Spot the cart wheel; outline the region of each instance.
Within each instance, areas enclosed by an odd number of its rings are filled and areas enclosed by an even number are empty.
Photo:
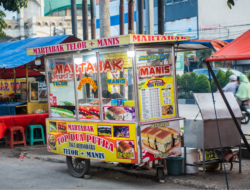
[[[73,176],[78,178],[82,177],[87,174],[89,174],[90,168],[90,160],[88,159],[75,158],[75,157],[66,156],[66,161],[68,168],[68,169]]]
[[[165,182],[164,173],[163,167],[157,167],[157,176],[158,180],[160,183],[164,183]]]

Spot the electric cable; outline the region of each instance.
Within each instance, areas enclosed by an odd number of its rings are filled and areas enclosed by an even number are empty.
[[[229,190],[229,186],[227,176],[225,165],[224,157],[223,152],[220,133],[218,122],[217,114],[215,104],[214,94],[212,90],[211,80],[208,81],[210,81],[210,85],[212,96],[214,106],[214,110],[216,118],[216,122],[218,133],[220,145],[221,152],[222,156],[222,160],[224,169],[224,173],[226,181],[227,189]],[[211,78],[211,74],[209,70],[208,69],[209,77],[210,78]]]

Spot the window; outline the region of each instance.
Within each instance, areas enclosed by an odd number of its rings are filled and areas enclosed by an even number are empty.
[[[174,0],[174,3],[180,3],[182,1],[180,0]]]
[[[78,16],[82,16],[82,8],[81,7],[77,7],[76,14]]]
[[[173,4],[173,0],[166,0],[166,4],[168,5]]]
[[[119,52],[105,53],[100,54],[101,81],[102,89],[103,109],[103,113],[104,120],[108,120],[131,121],[135,121],[135,109],[133,85],[132,58],[127,57],[127,51],[117,51]]]
[[[66,16],[66,9],[62,10],[59,10],[58,12],[58,16]]]
[[[99,100],[98,89],[97,73],[96,58],[96,54],[94,53],[87,53],[89,54],[84,54],[79,56],[75,55],[74,59],[76,66],[76,81],[77,91],[78,101],[79,119],[83,119],[100,120]]]
[[[60,58],[48,59],[48,63],[47,67],[48,69],[49,85],[50,95],[49,93],[51,117],[54,118],[61,118],[59,117],[68,118],[74,118],[76,117],[75,108],[75,95],[74,84],[72,68],[73,68],[72,62],[72,58],[70,57],[66,57],[64,58]]]
[[[158,0],[154,0],[154,7],[158,7]]]

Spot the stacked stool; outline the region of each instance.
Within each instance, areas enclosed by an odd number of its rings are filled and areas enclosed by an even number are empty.
[[[24,147],[26,147],[26,141],[23,127],[21,126],[13,126],[8,128],[7,129],[6,142],[5,146],[10,145],[10,149],[13,149],[13,146],[16,144],[24,144]],[[16,132],[18,137],[16,142],[15,140],[14,142],[14,135]],[[22,140],[20,140],[21,138],[22,135]],[[10,136],[10,138],[7,137]]]
[[[26,129],[25,135],[26,137],[26,141],[29,142],[30,146],[33,146],[34,142],[40,142],[42,141],[44,145],[45,143],[45,139],[42,125],[28,125]],[[41,137],[38,137],[38,130],[42,131],[41,132]],[[35,131],[35,136],[34,134]]]

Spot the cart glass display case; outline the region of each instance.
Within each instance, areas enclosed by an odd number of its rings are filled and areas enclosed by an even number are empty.
[[[66,56],[64,57],[48,59],[47,67],[48,73],[48,77],[49,95],[49,100],[51,115],[52,118],[74,118],[75,116],[75,93],[73,75],[72,68],[73,66],[72,61],[72,57],[68,57]]]

